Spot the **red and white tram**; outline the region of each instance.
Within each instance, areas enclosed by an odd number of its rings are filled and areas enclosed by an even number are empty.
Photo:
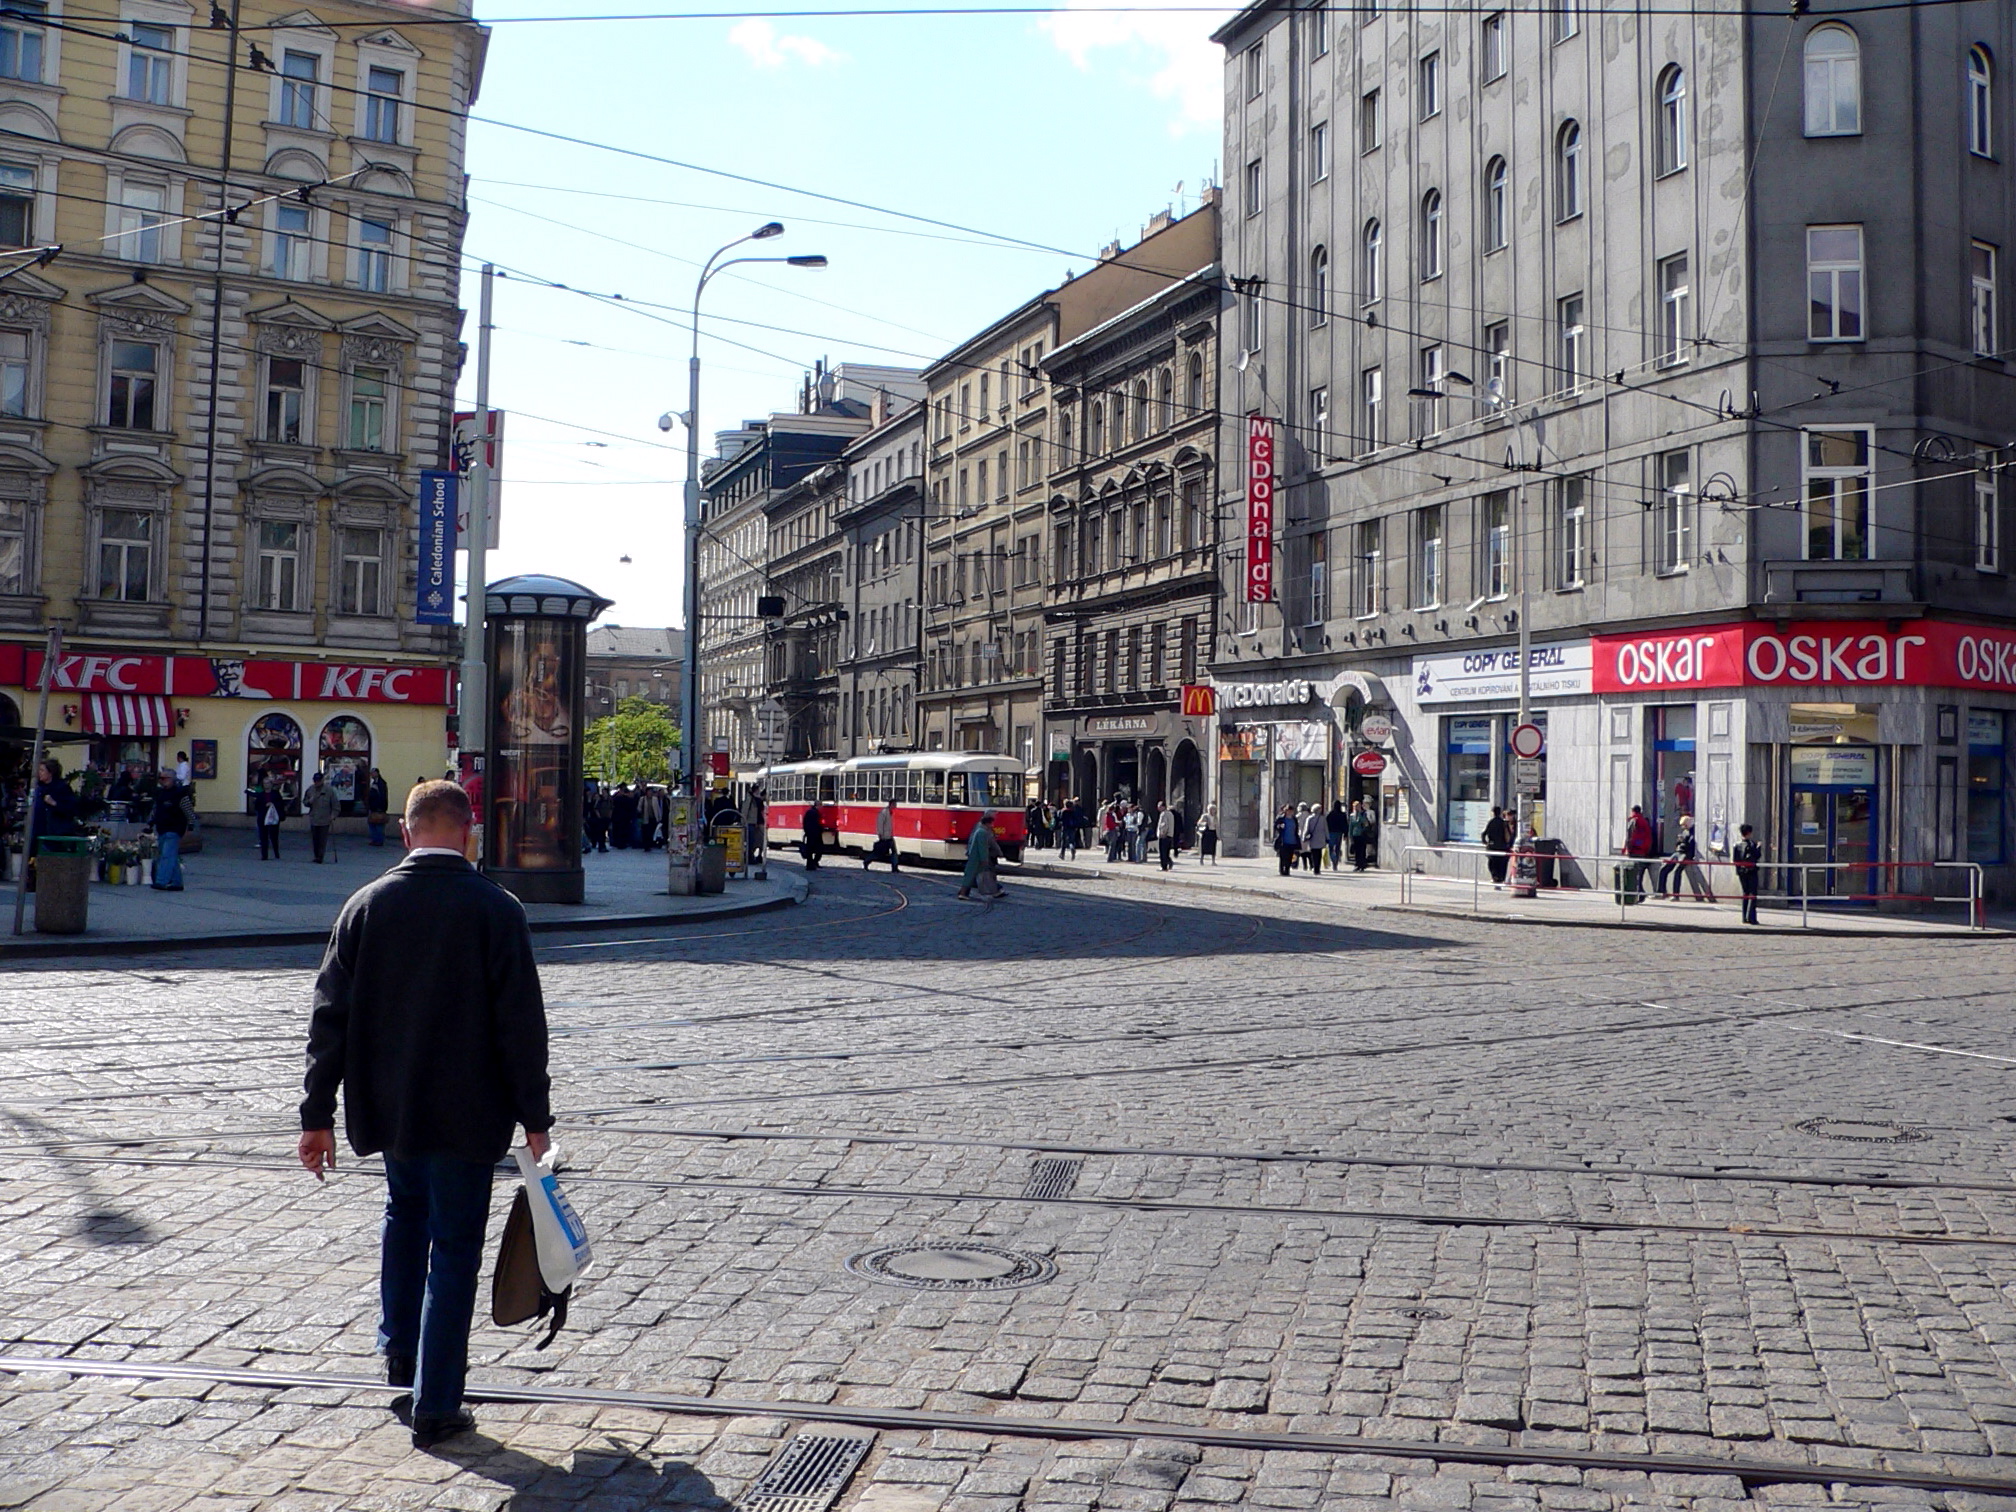
[[[898,854],[909,859],[964,860],[968,839],[983,810],[995,812],[995,830],[1007,859],[1020,860],[1026,837],[1022,767],[1007,756],[942,751],[782,764],[739,775],[738,785],[760,783],[765,791],[767,843],[773,849],[802,841],[804,813],[815,794],[842,849],[865,853],[875,844],[877,814],[891,798],[895,800],[894,829]]]

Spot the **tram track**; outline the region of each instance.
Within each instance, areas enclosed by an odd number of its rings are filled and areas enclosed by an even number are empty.
[[[1208,1448],[1324,1455],[1364,1455],[1439,1463],[1508,1467],[1539,1465],[1633,1473],[1733,1477],[1747,1486],[1786,1484],[1878,1486],[2016,1496],[2016,1477],[1936,1470],[1708,1455],[1614,1453],[1543,1446],[1475,1444],[1333,1434],[1217,1428],[1153,1419],[1113,1421],[863,1406],[848,1403],[699,1396],[540,1384],[474,1382],[465,1399],[478,1404],[593,1407],[719,1418],[779,1418],[923,1434],[965,1434],[1062,1442],[1172,1440]],[[373,1379],[324,1373],[211,1365],[193,1361],[114,1361],[66,1356],[0,1355],[0,1370],[12,1374],[59,1373],[82,1379],[204,1382],[261,1390],[321,1390],[388,1399],[403,1390]]]

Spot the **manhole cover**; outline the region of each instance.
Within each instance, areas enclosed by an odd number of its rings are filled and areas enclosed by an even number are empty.
[[[1899,1143],[1925,1139],[1924,1133],[1907,1125],[1885,1120],[1863,1119],[1813,1118],[1794,1123],[1795,1129],[1823,1138],[1851,1142],[1878,1143]]]
[[[1056,1265],[1043,1256],[977,1243],[940,1241],[889,1246],[852,1257],[846,1263],[847,1270],[870,1279],[913,1288],[933,1290],[988,1290],[1014,1288],[1038,1284],[1056,1277]]]

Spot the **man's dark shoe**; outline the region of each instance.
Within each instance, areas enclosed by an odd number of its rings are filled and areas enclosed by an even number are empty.
[[[402,1388],[411,1388],[414,1383],[416,1371],[416,1362],[410,1358],[388,1354],[386,1358],[386,1378],[389,1385]]]
[[[415,1448],[424,1449],[432,1447],[446,1440],[474,1430],[476,1422],[472,1414],[464,1408],[446,1415],[415,1414],[412,1420],[412,1442]]]

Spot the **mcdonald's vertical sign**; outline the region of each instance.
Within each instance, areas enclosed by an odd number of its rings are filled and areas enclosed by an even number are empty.
[[[1273,538],[1275,518],[1275,446],[1274,421],[1257,413],[1249,416],[1247,436],[1247,529],[1245,602],[1266,603],[1274,598]]]

